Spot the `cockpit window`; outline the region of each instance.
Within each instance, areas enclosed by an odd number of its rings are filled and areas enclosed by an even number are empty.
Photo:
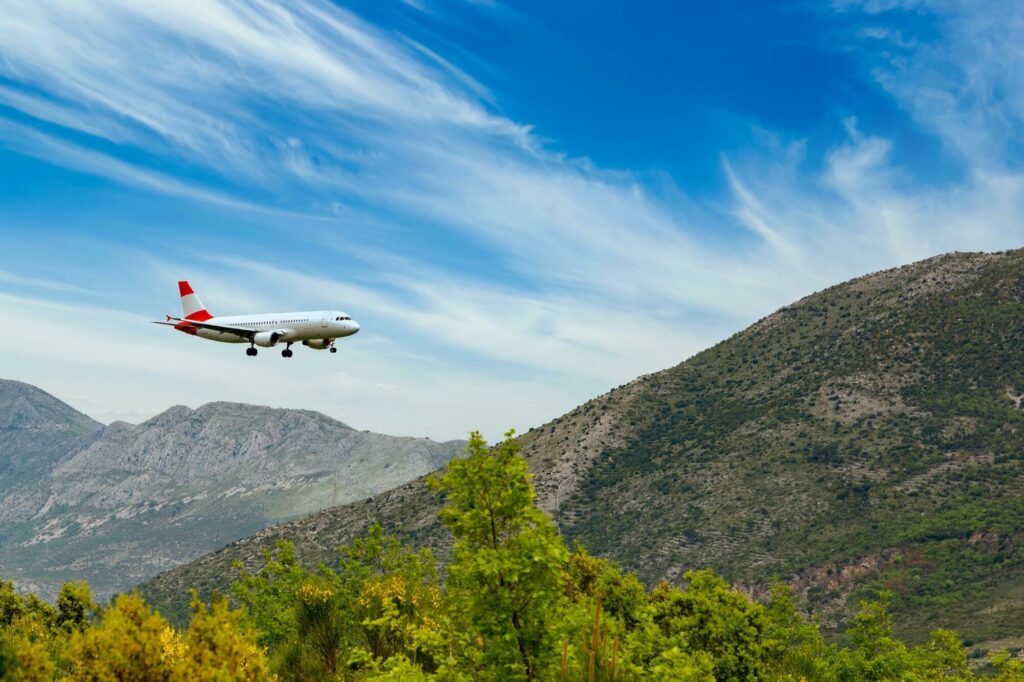
[[[349,320],[352,318],[348,316],[340,316],[336,318],[336,321],[342,321]]]

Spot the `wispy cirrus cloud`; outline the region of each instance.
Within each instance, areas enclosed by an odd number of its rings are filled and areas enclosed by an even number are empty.
[[[1000,5],[989,15],[940,2],[913,3],[938,28],[920,37],[898,21],[908,2],[841,2],[832,8],[861,22],[843,38],[867,54],[865,65],[917,128],[938,139],[963,172],[954,187],[922,181],[895,159],[894,142],[848,116],[843,135],[813,158],[805,138],[752,131],[748,150],[722,149],[721,192],[700,198],[652,181],[649,172],[605,169],[584,159],[568,158],[526,124],[503,115],[488,87],[431,48],[326,2],[288,4],[262,0],[212,0],[169,3],[62,1],[17,3],[0,15],[0,141],[9,149],[138,188],[233,210],[277,210],[284,232],[292,216],[320,216],[322,225],[303,223],[287,253],[273,249],[232,259],[195,258],[199,244],[182,243],[154,258],[146,275],[173,280],[183,269],[217,286],[225,301],[257,306],[254,289],[283,304],[311,291],[362,306],[379,343],[368,345],[359,360],[422,397],[440,390],[452,407],[484,420],[480,411],[455,395],[459,385],[523,387],[510,376],[543,377],[566,388],[554,391],[562,408],[636,374],[664,367],[793,298],[851,276],[953,249],[994,249],[1019,245],[1024,237],[1024,184],[1013,155],[1023,127],[1019,69],[999,69],[1019,62],[1020,12]],[[360,265],[341,274],[310,262],[323,248],[335,248]],[[457,270],[430,239],[465,249],[486,266]],[[379,237],[374,247],[347,243],[355,222]],[[387,359],[413,343],[419,358],[385,370]],[[524,410],[526,425],[551,416],[551,403]],[[425,357],[437,365],[429,380],[418,369]],[[410,246],[410,233],[431,235]],[[446,385],[444,371],[464,380]]]
[[[944,0],[893,0],[885,2],[854,0],[844,0],[835,4],[841,12],[858,13],[866,24],[865,34],[875,78],[920,124],[938,136],[949,149],[977,166],[1000,167],[1010,164],[1019,168],[1024,136],[1024,52],[1019,47],[1024,41],[1024,9],[1018,3],[993,1],[963,3]],[[909,14],[917,20],[899,29],[892,25],[901,13]]]

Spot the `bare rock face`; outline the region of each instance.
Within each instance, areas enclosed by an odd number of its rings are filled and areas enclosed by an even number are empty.
[[[51,597],[65,580],[86,578],[103,597],[272,524],[382,492],[441,467],[462,449],[462,442],[437,443],[427,439],[394,437],[356,430],[316,412],[227,403],[211,403],[194,410],[178,405],[139,425],[117,422],[104,427],[37,388],[16,382],[0,381],[0,577],[15,579],[19,586]]]

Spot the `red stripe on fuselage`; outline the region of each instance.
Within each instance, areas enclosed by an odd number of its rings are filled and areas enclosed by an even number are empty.
[[[196,335],[198,331],[196,327],[186,323],[187,322],[182,321],[175,325],[174,328],[179,331],[192,335]]]
[[[212,319],[213,317],[207,310],[203,309],[195,312],[189,315],[184,319],[188,320],[192,320],[202,322]]]

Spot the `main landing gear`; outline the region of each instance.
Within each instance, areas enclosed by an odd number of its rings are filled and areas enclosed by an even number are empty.
[[[288,343],[286,348],[282,351],[282,356],[286,358],[288,358],[292,357],[293,353],[294,352],[290,349],[291,343]]]
[[[330,353],[336,353],[338,349],[332,346],[333,347],[330,347]]]
[[[258,351],[255,347],[256,346],[252,346],[248,348],[247,347],[246,352],[247,356],[256,356]]]

